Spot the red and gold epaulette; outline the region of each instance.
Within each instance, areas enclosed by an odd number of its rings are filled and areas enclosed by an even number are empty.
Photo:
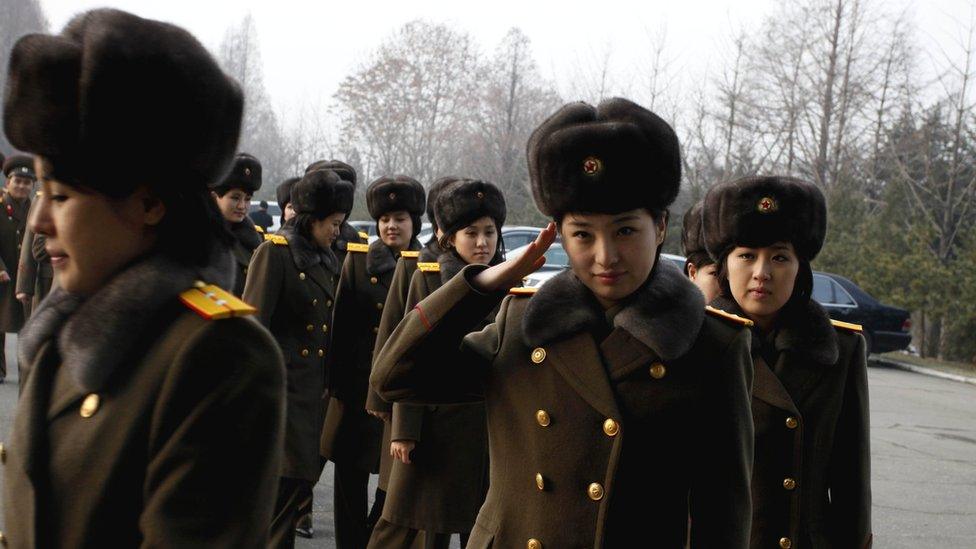
[[[514,287],[509,290],[509,295],[530,297],[538,291],[538,287]]]
[[[364,253],[369,251],[369,245],[365,244],[355,243],[347,243],[347,251],[352,252],[360,252]]]
[[[436,262],[418,262],[417,267],[420,271],[425,272],[440,272],[440,264]]]
[[[368,233],[362,231],[358,231],[358,235],[364,240],[368,240],[369,236]]]
[[[408,259],[415,259],[419,258],[420,252],[418,251],[405,251],[401,252],[401,257]]]
[[[711,314],[712,316],[732,322],[741,326],[751,327],[755,324],[752,320],[745,318],[739,316],[707,305],[705,308],[707,313]]]
[[[287,246],[288,242],[287,238],[282,235],[274,234],[265,234],[265,240],[272,242],[277,245]]]
[[[265,234],[265,230],[261,227],[257,225],[254,226],[257,233]]]
[[[856,333],[863,333],[863,326],[858,324],[849,323],[841,321],[831,319],[831,324],[836,328],[845,330],[850,331]]]
[[[256,313],[256,309],[216,285],[209,285],[201,281],[196,281],[193,288],[180,293],[180,300],[188,307],[205,319],[212,320],[240,316],[247,316]]]

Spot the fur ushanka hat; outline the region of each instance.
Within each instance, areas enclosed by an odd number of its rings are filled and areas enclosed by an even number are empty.
[[[710,255],[717,260],[735,246],[764,247],[780,241],[791,242],[800,259],[812,261],[822,248],[826,234],[827,214],[824,195],[815,185],[799,179],[780,176],[760,176],[743,178],[714,186],[704,198],[702,225],[705,245]]]
[[[220,181],[212,186],[215,189],[223,189],[227,190],[237,188],[241,189],[250,194],[257,192],[262,187],[262,167],[260,161],[255,157],[247,153],[240,153],[235,156],[229,173]]]
[[[581,102],[567,104],[536,128],[528,141],[527,153],[532,189],[537,207],[547,216],[558,218],[568,212],[617,213],[643,207],[656,211],[665,210],[676,198],[680,184],[681,168],[678,138],[669,124],[650,111],[626,99],[614,98],[601,102],[597,107]]]
[[[340,179],[334,171],[321,169],[306,173],[304,177],[293,186],[291,193],[291,202],[293,210],[298,214],[310,214],[317,219],[323,219],[336,212],[347,212],[352,209],[354,189],[351,183]]]
[[[702,228],[702,215],[703,201],[699,201],[692,206],[685,214],[683,220],[682,245],[683,253],[687,256],[703,253],[707,253],[704,242]]]
[[[503,227],[506,216],[506,202],[503,194],[495,185],[489,182],[478,180],[460,180],[444,187],[438,196],[435,209],[439,225],[445,235],[455,232],[486,215],[494,220],[499,231]]]
[[[302,178],[295,177],[285,179],[276,189],[276,200],[283,213],[285,208],[291,201],[291,193],[294,186]]]
[[[382,215],[394,211],[407,211],[413,218],[423,215],[425,207],[425,193],[422,185],[415,179],[402,175],[397,175],[392,177],[386,176],[374,180],[367,189],[366,194],[367,209],[370,216],[377,221]]]
[[[110,196],[126,196],[142,182],[158,189],[203,190],[226,173],[239,137],[243,99],[239,86],[224,74],[209,52],[183,28],[112,9],[97,9],[75,16],[59,35],[30,34],[18,39],[10,54],[3,112],[4,131],[14,147],[44,157],[51,177],[70,184],[78,184]]]
[[[430,222],[435,234],[439,227],[435,211],[437,198],[444,188],[451,184],[464,179],[458,176],[451,175],[439,178],[432,183],[429,188],[427,194],[426,212],[429,223]]]
[[[330,170],[336,173],[340,179],[348,182],[354,186],[357,184],[357,174],[354,168],[350,165],[344,162],[337,160],[320,160],[309,165],[306,169],[305,173],[322,169]]]

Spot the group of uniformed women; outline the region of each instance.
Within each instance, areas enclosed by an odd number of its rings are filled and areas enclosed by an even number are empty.
[[[505,260],[501,233],[507,211],[504,194],[490,182],[452,176],[424,186],[406,175],[380,177],[366,188],[366,203],[380,238],[370,244],[349,225],[356,171],[340,161],[320,161],[277,189],[283,224],[278,234],[262,235],[245,217],[250,197],[261,185],[260,161],[236,150],[243,102],[240,90],[193,37],[176,27],[110,9],[76,16],[59,35],[27,35],[12,50],[3,126],[14,146],[33,155],[41,190],[29,226],[44,242],[56,275],[55,289],[37,306],[21,336],[22,392],[10,441],[2,446],[5,519],[0,544],[15,547],[137,546],[291,547],[298,529],[310,534],[311,491],[327,459],[335,463],[336,544],[341,548],[447,547],[453,533],[471,547],[866,547],[871,543],[867,389],[864,342],[856,326],[833,322],[811,298],[812,266],[827,231],[823,194],[807,182],[785,177],[755,177],[717,184],[685,217],[686,273],[659,259],[682,172],[677,135],[661,117],[625,99],[565,105],[534,130],[526,149],[537,208],[552,221],[520,257]],[[537,290],[519,287],[559,236],[571,266]],[[436,232],[426,244],[417,240],[425,210]],[[381,475],[372,510],[367,508],[369,474]]]

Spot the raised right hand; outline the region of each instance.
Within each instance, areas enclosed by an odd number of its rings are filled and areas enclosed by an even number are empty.
[[[536,240],[529,244],[524,253],[518,257],[510,259],[489,268],[476,275],[472,282],[477,290],[488,293],[510,289],[520,283],[524,277],[536,271],[545,264],[545,253],[556,239],[556,227],[554,222],[550,222],[544,230],[537,236]]]

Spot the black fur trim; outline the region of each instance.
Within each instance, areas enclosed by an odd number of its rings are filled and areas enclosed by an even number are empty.
[[[682,244],[682,248],[686,256],[706,251],[703,238],[702,223],[702,213],[703,201],[699,201],[690,208],[685,214],[683,221]]]
[[[704,302],[701,292],[670,262],[660,261],[654,268],[647,282],[635,293],[614,317],[614,325],[625,330],[665,360],[678,358],[689,351],[697,338],[704,319]],[[537,347],[570,337],[578,333],[599,331],[606,323],[605,312],[588,289],[569,269],[547,281],[531,299],[526,307],[522,325],[523,339],[529,347]]]

